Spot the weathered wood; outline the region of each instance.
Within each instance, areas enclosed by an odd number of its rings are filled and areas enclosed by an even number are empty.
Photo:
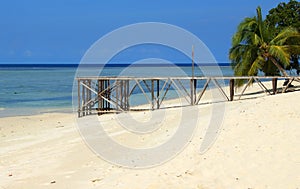
[[[276,94],[277,92],[277,84],[278,78],[272,78],[272,84],[273,94]]]
[[[98,89],[97,93],[98,92],[97,96],[98,100],[98,109],[96,110],[101,111],[103,110],[103,100],[99,94],[103,91],[103,81],[99,80],[97,80],[98,82]],[[98,115],[101,115],[101,112],[98,112]]]
[[[195,79],[193,79],[194,87],[193,85],[194,95],[193,104],[194,106],[196,102],[197,92],[197,80]]]
[[[199,103],[207,88],[211,80],[211,78],[208,78],[200,94],[199,95],[197,100],[196,103],[197,105]]]
[[[87,107],[84,106],[85,102],[85,90],[84,85],[83,85],[82,90],[82,116],[85,116],[85,108]],[[84,84],[84,80],[83,79],[82,84],[83,84]]]
[[[201,80],[207,80],[207,78],[213,78],[219,80],[225,80],[236,79],[234,80],[241,79],[249,79],[253,78],[264,79],[270,79],[274,78],[283,79],[295,79],[299,80],[300,78],[300,76],[286,76],[288,77],[280,76],[207,76],[209,77],[203,76],[186,77],[174,76],[173,78],[173,76],[170,78],[175,79],[188,80],[192,79]],[[171,77],[122,77],[123,76],[118,77],[114,76],[116,77],[110,76],[111,77],[102,76],[104,77],[98,76],[100,77],[79,77],[75,78],[78,80],[82,80],[86,79],[91,80],[115,80],[119,79],[126,80],[132,80],[136,79],[141,80],[152,80],[150,79],[159,80],[165,80],[169,78]]]
[[[266,93],[271,95],[270,91],[273,91],[272,95],[277,93],[277,79],[289,79],[288,85],[283,88],[282,92],[285,92],[292,81],[300,81],[300,76],[295,77],[291,76],[287,77],[270,76],[266,77],[258,76],[243,76],[241,77],[84,77],[76,78],[78,82],[78,117],[89,115],[95,113],[99,115],[111,112],[134,111],[142,109],[130,108],[130,98],[136,88],[139,88],[141,92],[149,103],[149,110],[158,109],[160,108],[170,89],[173,88],[178,92],[179,96],[185,98],[190,105],[198,104],[206,91],[208,86],[211,81],[215,82],[216,87],[224,96],[229,101],[234,101],[234,84],[236,79],[244,79],[248,81],[239,97],[239,100],[252,81],[258,82],[259,87]],[[225,92],[218,82],[218,80],[229,80],[229,97]],[[261,81],[261,79],[268,79],[272,80],[272,89],[268,89]],[[206,81],[199,95],[197,93],[197,80]],[[189,82],[188,86],[183,85],[183,82]],[[161,88],[160,86],[160,82],[164,82]]]
[[[193,82],[194,78],[193,80],[194,76],[191,80],[190,78],[190,104],[193,105],[194,105],[194,93],[193,86],[194,86]]]
[[[159,106],[161,106],[162,103],[166,96],[166,95],[168,92],[172,84],[172,80],[170,80],[170,82],[167,87],[165,92],[160,102]],[[162,91],[164,88],[163,86]],[[166,80],[166,82],[165,85],[167,82]]]
[[[126,110],[129,111],[130,110],[130,106],[129,102],[130,98],[129,93],[130,84],[129,81],[126,81],[127,85],[127,98],[126,103],[127,101]]]
[[[229,88],[230,92],[230,101],[233,101],[234,97],[234,82],[235,84],[234,79],[230,79],[229,84],[229,86],[230,90]]]
[[[295,78],[291,78],[290,80],[289,78],[289,81],[285,87],[283,87],[282,93],[285,93],[288,88],[292,82],[293,82]]]
[[[78,117],[81,117],[81,94],[80,96],[81,88],[80,90],[81,85],[80,82],[82,81],[78,80],[77,84],[79,85],[77,85],[78,89],[77,93],[78,97],[77,96],[78,100]]]
[[[271,96],[271,94],[267,88],[266,89],[265,85],[263,85],[261,81],[259,79],[255,78],[254,79],[258,84],[261,88],[266,94],[270,94]]]
[[[91,97],[92,95],[91,94],[91,90],[87,90],[88,94],[87,96],[88,106],[88,112],[89,116],[91,113],[92,103],[91,105],[92,101]],[[91,80],[88,80],[87,83],[90,88],[91,88]]]
[[[178,80],[178,82],[183,90],[184,90],[187,96],[191,98],[191,96],[187,90],[179,79],[176,79],[177,82]]]
[[[189,103],[189,101],[186,95],[183,94],[183,93],[176,83],[172,78],[171,80],[174,85],[174,86],[177,90],[177,92],[179,92],[181,96],[185,98],[188,103]],[[191,101],[191,103],[192,103],[192,102]]]
[[[151,95],[152,105],[151,103],[152,107],[152,110],[154,110],[155,99],[154,94],[154,81],[152,78],[151,83]]]
[[[249,80],[243,89],[240,95],[239,96],[238,100],[240,100],[240,99],[246,90],[247,88],[251,83],[253,79],[254,78],[250,78]]]
[[[224,97],[229,101],[229,99],[225,92],[216,79],[212,79],[212,80],[215,84],[217,87],[217,88]]]
[[[160,90],[159,86],[160,88],[159,83],[161,81],[157,80],[156,79],[157,83],[157,95],[156,96],[157,100],[156,98],[157,105],[157,109],[161,108],[160,107],[159,100],[159,94],[160,96],[159,92]]]

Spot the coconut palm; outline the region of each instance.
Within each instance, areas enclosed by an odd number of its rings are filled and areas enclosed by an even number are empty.
[[[263,20],[260,6],[257,9],[257,16],[250,18],[246,18],[239,24],[237,32],[234,35],[232,39],[232,47],[229,53],[229,57],[232,62],[231,64],[234,70],[234,74],[237,76],[252,76],[257,75],[259,71],[263,71],[267,75],[279,75],[281,71],[283,76],[288,76],[284,68],[289,66],[292,49],[294,51],[299,51],[299,43],[297,46],[297,43],[293,44],[293,41],[297,41],[299,39],[299,34],[296,29],[290,28],[285,28],[275,36],[274,28],[268,26]],[[296,40],[288,40],[295,37]],[[240,81],[238,84],[239,85],[243,84]]]

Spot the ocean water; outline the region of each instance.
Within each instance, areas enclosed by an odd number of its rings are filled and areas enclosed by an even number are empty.
[[[77,66],[56,66],[50,65],[10,66],[6,66],[0,65],[0,117],[22,115],[29,115],[48,112],[72,112],[72,95],[74,79],[76,75],[76,73],[81,76],[95,73],[95,69],[92,67],[87,67],[83,72],[77,73],[77,68]],[[127,66],[104,67],[99,75],[104,76],[175,76],[190,76],[192,72],[190,67],[183,66],[174,68],[160,66],[156,67],[150,66],[139,66],[131,69]],[[208,74],[218,76],[222,75],[227,76],[232,76],[233,72],[229,66],[224,66],[220,67],[221,72],[215,72],[216,68],[211,66],[207,66],[204,68]],[[204,74],[198,67],[195,71],[195,76],[200,76]],[[204,83],[198,83],[199,88]],[[136,105],[143,102],[135,102]]]

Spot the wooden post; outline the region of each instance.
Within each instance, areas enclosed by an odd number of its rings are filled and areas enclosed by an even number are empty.
[[[129,111],[130,110],[129,103],[129,80],[126,80],[126,111]]]
[[[109,80],[105,80],[107,79],[103,80],[104,84],[104,86],[103,90],[106,90],[105,95],[104,95],[106,99],[109,99],[110,101],[110,90],[108,89],[109,87]],[[104,100],[104,107],[105,111],[109,111],[110,105],[110,103],[108,101]]]
[[[234,97],[234,79],[230,79],[230,85],[229,83],[230,89],[230,101],[233,101]]]
[[[157,94],[156,92],[157,96],[156,94],[157,98],[157,109],[161,108],[160,107],[159,98],[159,90],[160,92],[159,84],[159,80],[157,80]]]
[[[154,81],[155,80],[151,79],[151,100],[152,104],[151,107],[152,105],[152,110],[154,110],[154,102],[155,104],[154,97],[155,99],[154,94]]]
[[[194,77],[195,77],[194,71],[195,73],[194,66],[194,45],[192,45],[192,75],[191,86],[190,84],[191,88],[191,105],[195,105],[195,101],[196,95],[195,95],[196,93],[195,88],[196,90],[195,83]]]
[[[103,108],[106,112],[107,110],[107,105],[108,105],[106,100],[103,99]],[[105,90],[107,87],[107,80],[105,80],[101,81],[103,82],[103,89]],[[103,94],[106,99],[108,98],[108,90],[106,90],[104,94]]]
[[[195,79],[193,80],[194,86],[194,90],[193,88],[194,92],[194,99],[193,104],[194,106],[196,102],[197,92],[197,80]]]
[[[119,110],[119,105],[118,107],[119,101],[119,93],[120,85],[120,81],[117,80],[116,83],[116,90],[115,88],[116,92],[116,108],[115,106],[116,110]]]
[[[190,88],[191,92],[190,98],[191,102],[191,105],[194,105],[195,104],[194,95],[194,79],[191,79],[190,82],[190,86],[191,90]]]
[[[273,94],[276,94],[277,92],[277,82],[278,78],[273,78],[272,81]]]
[[[91,113],[92,105],[91,104],[91,90],[89,89],[87,89],[87,95],[88,93],[87,98],[87,102],[90,102],[90,103],[87,104],[88,108],[88,115],[92,114]],[[89,79],[87,84],[90,89],[91,87],[91,79],[90,81]]]
[[[124,109],[124,98],[123,94],[124,84],[123,86],[124,83],[122,79],[120,82],[120,105],[121,109]]]
[[[80,88],[81,87],[80,82],[81,82],[79,78],[78,83],[78,117],[81,117],[81,100],[80,91],[81,93]]]
[[[86,90],[85,86],[83,86],[82,89],[82,116],[85,116],[86,114],[85,110],[86,111],[85,101],[86,103],[85,90]],[[84,79],[83,81],[83,85],[84,84],[86,83]]]
[[[102,90],[102,85],[101,80],[97,80],[98,87],[96,88],[98,89],[97,92],[98,93],[97,96],[98,102],[98,106],[97,111],[98,115],[101,115],[101,112],[100,112],[102,109],[102,100],[100,96],[101,95],[99,95]]]
[[[110,84],[110,80],[106,80],[107,82],[107,88],[108,88],[107,93],[107,97],[110,101],[111,99],[111,95]],[[107,109],[108,107],[108,112],[111,108],[111,106],[110,102],[107,102],[107,107],[108,105]]]

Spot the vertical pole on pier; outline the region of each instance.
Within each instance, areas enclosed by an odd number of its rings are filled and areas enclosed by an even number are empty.
[[[87,95],[88,93],[87,98],[87,102],[90,102],[90,103],[88,103],[87,107],[88,105],[88,115],[92,114],[91,113],[92,105],[91,106],[91,90],[89,89],[87,89]],[[91,80],[90,79],[86,82],[88,82],[88,87],[91,88]]]
[[[195,86],[194,73],[194,45],[192,45],[192,79],[190,84],[191,90],[191,105],[194,105],[195,103],[195,95],[196,91],[195,88],[196,90]]]
[[[229,88],[230,86],[230,101],[233,101],[234,97],[234,79],[230,79]]]
[[[126,102],[125,100],[126,106],[126,111],[129,111],[129,107],[130,109],[129,104],[129,80],[126,80]]]
[[[277,92],[277,82],[278,78],[273,78],[272,81],[273,94],[276,94]]]
[[[108,80],[110,79],[106,80],[106,88],[108,88],[107,91],[107,99],[110,100],[111,100],[110,95],[111,95],[110,84],[110,80]],[[111,107],[110,106],[110,102],[107,102],[107,107],[108,111],[109,111]]]
[[[119,105],[118,107],[119,103],[119,95],[120,91],[119,93],[120,87],[120,81],[116,80],[116,108],[115,106],[116,110],[119,110]]]
[[[197,103],[196,102],[197,94],[196,95],[197,91],[197,80],[195,79],[193,80],[194,88],[194,99],[193,104]]]
[[[81,98],[80,91],[81,93],[80,88],[80,79],[78,79],[77,83],[78,81],[78,117],[81,117]]]
[[[102,108],[102,99],[101,99],[99,94],[101,93],[102,89],[102,85],[100,80],[98,78],[97,83],[97,90],[98,88],[97,93],[98,93],[97,96],[98,101],[98,105],[97,112],[98,110],[98,115],[101,115],[101,112],[100,112]]]
[[[85,101],[86,102],[85,92],[85,88],[83,85],[82,90],[82,116],[85,116],[86,114],[85,110],[86,111]],[[85,84],[85,80],[81,81],[84,83],[82,84]]]
[[[102,81],[103,83],[103,90],[106,90],[104,94],[104,95],[106,99],[110,100],[110,94],[111,96],[110,92],[111,93],[110,89],[109,80],[106,79]],[[109,111],[110,107],[110,103],[108,101],[103,99],[103,109],[105,109],[105,111]]]
[[[86,101],[85,99],[86,105],[86,115],[89,115],[89,102],[88,104],[89,100],[89,89],[87,88],[85,88],[86,92],[85,90]],[[86,80],[86,85],[89,86],[89,80]]]
[[[155,102],[154,97],[155,99],[154,94],[154,79],[151,79],[151,103],[152,101],[151,107],[152,105],[152,110],[154,110],[154,104]]]
[[[103,89],[106,90],[104,94],[105,98],[108,99],[108,92],[109,92],[107,88],[108,87],[107,84],[107,80],[103,80],[102,83],[103,81]],[[106,111],[108,111],[107,106],[108,108],[108,102],[107,101],[103,99],[103,109]]]
[[[156,101],[157,99],[157,109],[159,109],[160,108],[159,103],[160,105],[159,100],[159,89],[160,91],[159,84],[159,80],[157,80],[157,90],[156,95],[157,93],[156,97],[157,95]]]
[[[123,93],[124,89],[124,81],[123,80],[119,81],[121,82],[120,91],[120,99],[121,107],[124,111],[124,97]]]
[[[191,103],[190,101],[191,105],[194,105],[194,93],[193,86],[194,88],[193,79],[190,79],[190,89],[191,93],[190,97],[191,99],[190,98]]]

